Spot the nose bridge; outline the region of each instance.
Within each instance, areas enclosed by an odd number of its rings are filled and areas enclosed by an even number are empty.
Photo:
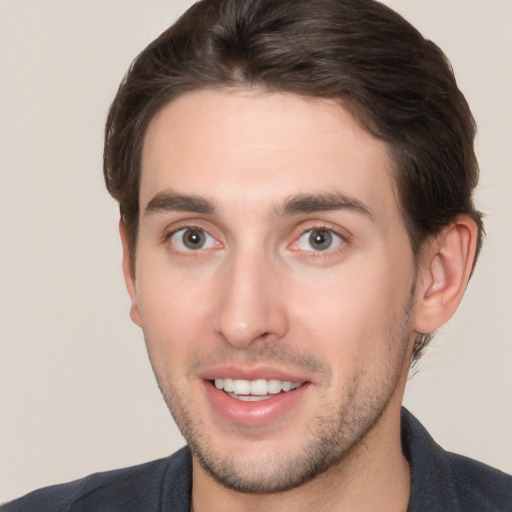
[[[276,262],[261,248],[245,247],[233,252],[228,259],[223,276],[219,303],[215,321],[215,329],[231,344],[239,348],[245,348],[255,340],[265,337],[279,338],[286,332],[287,326],[286,312],[279,299]]]

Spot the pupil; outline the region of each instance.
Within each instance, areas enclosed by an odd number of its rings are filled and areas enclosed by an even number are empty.
[[[332,242],[332,235],[329,231],[321,230],[313,230],[309,238],[311,246],[317,250],[321,251],[325,250],[329,248]]]
[[[200,249],[204,245],[205,241],[205,236],[203,232],[199,230],[188,230],[183,237],[183,243],[187,248],[195,250]]]

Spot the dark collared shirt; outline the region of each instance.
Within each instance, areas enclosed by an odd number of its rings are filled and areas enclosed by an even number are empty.
[[[189,449],[185,447],[170,457],[129,468],[90,475],[83,479],[65,484],[47,487],[0,507],[1,512],[189,512],[192,481],[192,461]],[[417,419],[404,408],[402,414],[402,438],[403,450],[411,466],[412,482],[408,512],[512,512],[512,476],[473,460],[447,452],[437,445]]]

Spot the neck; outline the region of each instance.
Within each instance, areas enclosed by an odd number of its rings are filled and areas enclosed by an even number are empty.
[[[402,452],[400,432],[400,400],[392,399],[378,421],[359,443],[339,462],[328,470],[310,481],[296,488],[278,493],[268,494],[251,494],[241,493],[225,488],[204,471],[195,459],[193,465],[193,489],[192,496],[193,512],[219,512],[227,510],[234,512],[273,512],[332,511],[368,512],[376,510],[383,512],[406,512],[410,491],[410,472],[408,463]]]

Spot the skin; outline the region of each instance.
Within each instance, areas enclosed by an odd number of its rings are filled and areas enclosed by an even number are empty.
[[[121,221],[125,277],[132,300],[131,317],[144,331],[150,360],[164,396],[193,453],[193,510],[406,510],[410,486],[409,467],[401,452],[399,413],[416,332],[429,332],[453,313],[468,277],[474,230],[465,218],[457,222],[427,248],[419,266],[414,259],[396,195],[387,147],[360,128],[339,104],[287,94],[242,90],[223,92],[206,90],[185,94],[162,109],[149,124],[144,144],[140,196],[141,206],[135,268],[130,261],[126,229]],[[266,376],[287,373],[305,384],[290,408],[263,424],[243,425],[225,418],[212,404],[205,387],[220,367]],[[204,246],[190,250],[183,242],[190,233],[204,235]],[[320,251],[309,235],[331,233],[332,243]],[[465,263],[450,267],[452,253]],[[453,295],[440,297],[448,288]]]

